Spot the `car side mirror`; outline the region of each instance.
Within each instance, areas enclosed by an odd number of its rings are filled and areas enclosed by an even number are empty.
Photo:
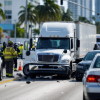
[[[30,51],[26,51],[26,55],[29,56],[30,55]]]

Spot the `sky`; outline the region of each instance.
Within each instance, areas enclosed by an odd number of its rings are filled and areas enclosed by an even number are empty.
[[[65,12],[67,9],[67,0],[63,0],[63,5],[65,8]],[[40,4],[43,5],[43,0],[40,0]],[[60,0],[58,0],[58,5],[60,5]]]

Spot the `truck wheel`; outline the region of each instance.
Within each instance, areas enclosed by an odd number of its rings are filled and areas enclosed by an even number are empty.
[[[3,72],[1,67],[0,70],[0,82],[2,80]]]
[[[34,74],[30,74],[30,78],[33,79],[37,78],[36,77],[36,75]]]
[[[25,65],[23,68],[23,72],[25,76],[29,76],[29,65]]]
[[[66,79],[70,79],[71,77],[71,71],[70,69],[67,75],[66,74]]]

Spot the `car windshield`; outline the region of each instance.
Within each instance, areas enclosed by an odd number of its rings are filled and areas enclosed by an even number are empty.
[[[95,62],[94,67],[95,68],[100,68],[100,56],[98,56]]]
[[[56,49],[70,49],[70,39],[68,38],[39,38],[37,44],[37,49],[49,49],[47,48]]]
[[[83,61],[92,61],[96,54],[99,53],[100,53],[100,52],[88,52],[84,58]]]

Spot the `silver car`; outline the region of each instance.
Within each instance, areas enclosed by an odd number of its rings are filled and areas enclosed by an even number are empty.
[[[83,79],[83,100],[100,100],[100,54],[96,54],[91,64],[89,69],[85,72]]]

